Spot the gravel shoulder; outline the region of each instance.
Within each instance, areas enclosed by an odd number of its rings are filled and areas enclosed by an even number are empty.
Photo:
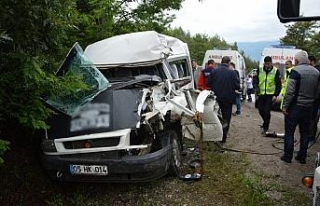
[[[233,116],[231,121],[230,136],[227,143],[224,146],[228,148],[245,151],[248,151],[247,156],[254,169],[264,172],[267,175],[278,177],[281,182],[286,185],[299,188],[306,193],[310,193],[311,190],[304,187],[301,182],[303,175],[314,171],[314,163],[317,152],[320,151],[320,145],[317,141],[308,151],[307,164],[303,165],[293,159],[291,164],[285,163],[279,159],[283,153],[283,140],[279,138],[266,137],[260,133],[262,132],[259,126],[263,122],[257,110],[254,106],[254,103],[246,102],[242,102],[242,114],[239,116]],[[271,132],[284,133],[284,118],[281,112],[272,111],[271,117],[270,130]],[[295,133],[295,153],[299,148],[299,141],[300,137],[298,127]],[[251,154],[253,153],[260,153],[258,154]]]

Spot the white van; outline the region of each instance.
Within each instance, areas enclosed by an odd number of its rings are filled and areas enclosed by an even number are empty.
[[[182,151],[185,138],[207,141],[221,141],[223,133],[222,126],[218,117],[219,108],[214,97],[210,91],[204,91],[200,93],[193,88],[194,85],[188,47],[187,44],[176,38],[160,34],[154,31],[145,31],[114,36],[89,45],[84,52],[78,43],[74,45],[55,75],[62,76],[73,74],[78,76],[89,87],[78,91],[76,95],[59,94],[55,97],[43,99],[55,112],[48,121],[50,127],[46,129],[42,143],[44,168],[51,179],[61,181],[120,182],[136,182],[153,180],[170,173],[180,177],[182,162]],[[201,132],[194,118],[199,113],[203,126]]]
[[[261,57],[259,64],[259,68],[263,67],[264,59],[266,56],[270,56],[272,58],[272,62],[274,66],[275,66],[279,69],[281,76],[282,80],[285,74],[285,62],[289,60],[291,60],[294,66],[294,63],[295,65],[294,58],[295,54],[300,51],[301,51],[301,49],[297,49],[293,46],[277,45],[273,46],[272,46],[264,48],[262,52]],[[280,110],[280,106],[282,99],[281,95],[273,105],[272,109],[275,110]]]
[[[232,61],[235,65],[235,69],[239,72],[240,78],[240,87],[242,91],[242,96],[243,100],[245,100],[247,92],[246,81],[246,68],[245,61],[242,55],[236,50],[207,50],[204,57],[202,65],[204,69],[206,64],[210,59],[211,59],[215,61],[215,63],[216,67],[220,66],[221,61],[223,56],[229,56],[231,59],[231,63]]]
[[[301,49],[297,49],[293,46],[275,45],[276,46],[272,46],[264,48],[262,52],[261,57],[259,64],[260,69],[262,67],[264,62],[264,58],[269,55],[272,59],[273,65],[277,67],[278,67],[279,70],[282,77],[284,76],[285,72],[285,63],[287,60],[291,60],[294,66],[294,57],[297,52],[301,51]]]

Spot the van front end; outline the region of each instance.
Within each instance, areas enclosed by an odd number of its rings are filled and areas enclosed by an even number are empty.
[[[130,143],[130,139],[135,132],[127,128],[122,130],[86,135],[50,140],[47,139],[43,140],[43,164],[46,171],[51,179],[61,181],[100,182],[139,182],[148,181],[160,178],[166,175],[170,166],[171,148],[169,140],[154,145],[144,144],[134,145]]]

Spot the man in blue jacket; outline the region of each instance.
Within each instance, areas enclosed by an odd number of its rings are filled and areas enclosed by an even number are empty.
[[[235,72],[229,69],[229,65],[231,61],[230,56],[224,56],[221,62],[221,66],[213,70],[208,78],[206,85],[212,90],[217,98],[217,101],[221,110],[222,118],[227,122],[227,126],[223,128],[223,136],[222,143],[226,143],[227,135],[229,129],[232,113],[232,107],[236,97],[236,93],[235,91],[240,89],[240,82]]]

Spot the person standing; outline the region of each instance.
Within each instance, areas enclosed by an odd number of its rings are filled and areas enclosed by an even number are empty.
[[[211,59],[209,60],[208,60],[206,68],[202,70],[199,77],[198,82],[197,88],[200,90],[209,90],[210,88],[206,86],[206,83],[209,76],[212,71],[213,71],[215,62],[213,62],[215,61]]]
[[[202,68],[199,66],[198,65],[196,60],[192,60],[192,66],[193,70],[194,82],[195,89],[197,88],[197,84]]]
[[[240,89],[240,82],[235,72],[229,69],[229,65],[231,61],[230,56],[223,56],[220,67],[213,70],[210,75],[206,84],[214,93],[217,99],[222,114],[222,118],[226,121],[227,125],[223,129],[223,136],[222,143],[225,143],[226,141],[229,128],[232,114],[232,107],[236,97],[236,93],[235,91]]]
[[[252,98],[251,94],[253,94],[253,79],[251,74],[249,74],[246,81],[247,86],[247,90],[248,102],[252,102]]]
[[[289,60],[285,62],[285,65],[286,71],[283,78],[281,91],[280,93],[282,97],[281,104],[280,108],[282,108],[283,102],[283,98],[285,94],[287,85],[287,81],[291,72],[292,68],[293,70],[293,65],[291,60]]]
[[[315,57],[316,56],[311,55],[309,57],[308,55],[309,63],[310,65],[314,67],[320,72],[320,67],[317,63],[317,61]]]
[[[236,115],[240,115],[241,113],[241,92],[238,90],[235,91],[236,93],[235,103],[236,107],[236,112],[234,113],[232,114],[236,116]],[[235,64],[232,62],[230,62],[229,68],[236,73],[237,76],[240,82],[240,76],[239,72],[235,69]]]
[[[261,125],[262,131],[263,129],[262,134],[266,134],[266,133],[269,129],[270,122],[271,116],[271,110],[273,102],[275,102],[280,93],[281,89],[281,82],[280,73],[278,69],[272,65],[272,59],[269,55],[264,58],[264,63],[263,67],[258,69],[257,72],[257,86],[256,86],[258,98],[257,106],[259,111],[259,113],[263,121],[263,124]]]
[[[284,115],[285,121],[284,151],[284,153],[280,160],[285,162],[290,163],[293,156],[294,146],[294,136],[295,130],[297,125],[299,125],[300,139],[300,148],[298,153],[295,159],[302,164],[306,164],[306,159],[310,132],[309,127],[310,129],[311,118],[315,96],[317,92],[319,82],[319,78],[320,74],[318,70],[312,66],[308,64],[308,55],[306,51],[298,51],[295,56],[295,68],[291,72],[287,83],[287,87],[284,98],[282,111]]]
[[[310,132],[309,143],[312,144],[313,144],[316,138],[317,131],[318,127],[319,115],[320,97],[319,93],[317,97],[316,95],[316,98],[314,102],[312,116],[310,128]],[[308,56],[309,62],[309,64],[314,67],[320,72],[320,66],[315,63],[317,62],[315,56],[311,55]]]

